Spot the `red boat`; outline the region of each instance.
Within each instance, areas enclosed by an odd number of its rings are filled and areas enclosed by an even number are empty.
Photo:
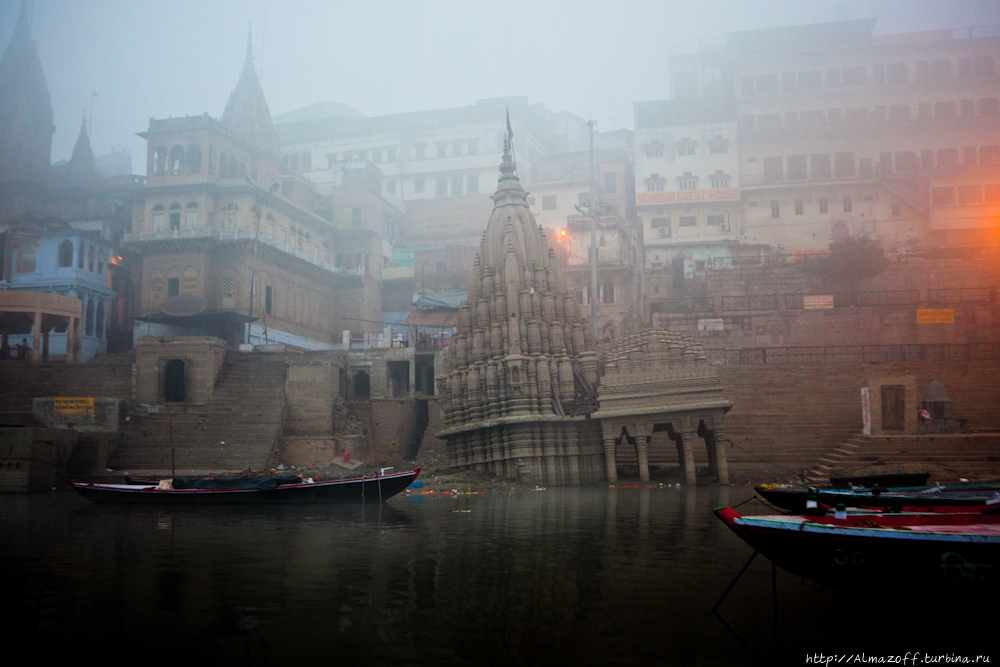
[[[964,588],[977,591],[1000,584],[1000,514],[888,513],[861,512],[815,516],[797,515],[773,515],[745,517],[729,507],[719,507],[713,512],[749,545],[789,572],[823,583],[844,587],[936,586]]]
[[[72,483],[73,488],[88,500],[100,503],[157,505],[310,503],[315,504],[344,503],[376,503],[383,502],[407,488],[418,476],[420,467],[411,471],[376,475],[352,479],[312,482],[288,482],[297,478],[263,476],[254,478],[198,479],[172,487],[162,482],[156,485]]]

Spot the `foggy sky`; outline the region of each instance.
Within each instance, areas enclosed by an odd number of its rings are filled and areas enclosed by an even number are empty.
[[[368,116],[466,106],[481,98],[522,95],[552,111],[568,111],[597,120],[601,131],[633,126],[633,101],[667,98],[667,46],[723,36],[731,31],[870,17],[877,17],[876,34],[1000,24],[1000,0],[715,1],[563,0],[444,1],[172,0],[28,0],[33,9],[32,32],[47,79],[55,115],[52,161],[69,158],[83,118],[93,106],[92,144],[97,155],[123,144],[131,148],[134,172],[144,172],[145,142],[134,135],[148,127],[149,118],[221,113],[244,61],[248,24],[253,23],[256,67],[263,65],[263,88],[273,115],[326,100],[347,103]],[[0,45],[5,49],[19,13],[21,0],[0,0]]]

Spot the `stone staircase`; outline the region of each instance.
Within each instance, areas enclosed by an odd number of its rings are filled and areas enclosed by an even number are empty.
[[[132,473],[168,473],[174,465],[178,473],[234,472],[247,468],[258,470],[273,464],[286,415],[284,383],[286,368],[284,360],[268,355],[249,355],[228,351],[210,404],[204,406],[184,405],[159,406],[158,414],[148,414],[140,407],[121,430],[120,443],[111,458],[111,468]],[[171,456],[171,430],[173,438],[173,464]]]
[[[978,432],[961,434],[852,436],[820,458],[818,463],[811,469],[808,478],[811,484],[826,484],[830,474],[848,474],[859,476],[873,473],[918,472],[926,470],[931,472],[931,482],[956,483],[960,476],[976,482],[1000,479],[1000,432],[986,433]]]

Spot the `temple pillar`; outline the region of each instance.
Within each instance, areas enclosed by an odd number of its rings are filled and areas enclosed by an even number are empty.
[[[648,453],[651,437],[638,434],[636,436],[636,448],[638,465],[640,482],[649,482],[650,478],[649,472]]]
[[[615,453],[616,447],[616,439],[614,433],[609,430],[603,431],[603,444],[605,461],[606,475],[607,481],[613,483],[617,483],[617,470]]]
[[[712,429],[714,457],[716,462],[716,475],[717,483],[721,485],[729,485],[729,480],[727,454],[725,446],[726,439],[723,425],[717,425]]]
[[[680,445],[682,457],[682,464],[685,475],[686,484],[696,484],[696,475],[694,459],[693,440],[696,435],[694,431],[689,425],[685,424],[680,432]]]

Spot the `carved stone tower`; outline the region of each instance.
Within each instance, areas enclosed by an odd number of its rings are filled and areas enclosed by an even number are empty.
[[[502,474],[532,484],[567,485],[601,481],[605,475],[599,424],[586,418],[597,406],[598,362],[590,326],[582,317],[575,297],[568,290],[543,233],[531,213],[506,141],[494,206],[469,283],[468,298],[460,307],[458,329],[449,349],[448,373],[437,379],[447,428],[437,435],[446,440],[453,466]]]

